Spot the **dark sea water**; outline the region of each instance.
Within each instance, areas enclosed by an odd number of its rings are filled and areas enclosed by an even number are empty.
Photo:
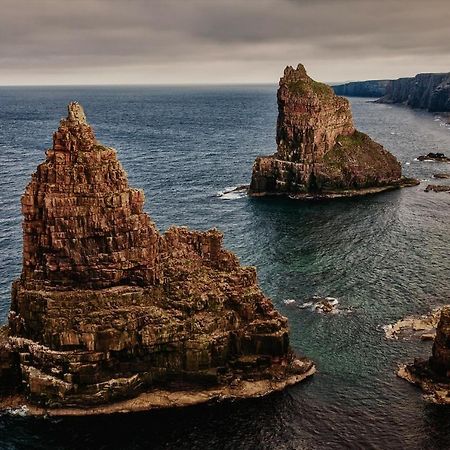
[[[303,203],[278,199],[249,199],[237,194],[217,195],[226,188],[248,183],[254,156],[275,152],[276,87],[252,87],[158,88],[0,88],[0,319],[5,323],[9,306],[10,283],[19,275],[21,263],[20,196],[36,165],[44,158],[44,149],[51,145],[51,136],[71,99],[81,101],[100,141],[116,148],[133,186],[146,189],[146,210],[163,231],[173,223],[203,230],[217,225],[225,234],[226,246],[237,253],[243,263],[257,266],[262,288],[290,320],[292,343],[296,350],[315,359],[319,371],[311,380],[268,398],[213,406],[203,406],[172,412],[145,413],[126,416],[55,420],[0,416],[0,449],[253,449],[450,449],[450,408],[424,403],[419,390],[395,376],[396,365],[430,353],[431,344],[413,340],[402,342],[385,341],[382,326],[411,313],[423,313],[450,300],[450,194],[423,192],[434,172],[450,172],[450,165],[414,161],[416,156],[436,150],[450,154],[450,129],[431,114],[399,107],[369,103],[364,99],[351,99],[357,127],[388,147],[401,160],[405,174],[423,180],[420,186],[371,197],[315,203]],[[314,295],[337,297],[341,314],[325,315],[297,307]]]

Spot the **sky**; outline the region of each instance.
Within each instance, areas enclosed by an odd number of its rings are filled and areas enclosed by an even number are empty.
[[[395,78],[414,75],[421,72],[450,72],[450,0],[51,0],[0,0],[0,85],[195,84],[276,83],[286,66],[303,63],[312,77],[325,82],[340,82],[352,80]]]

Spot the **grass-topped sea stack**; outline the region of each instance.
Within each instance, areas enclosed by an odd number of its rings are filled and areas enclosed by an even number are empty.
[[[9,324],[0,332],[0,406],[7,407],[25,404],[34,414],[91,414],[186,405],[216,399],[260,396],[297,382],[314,373],[313,363],[305,358],[298,359],[290,349],[287,321],[259,289],[254,267],[241,267],[235,255],[222,247],[222,234],[216,230],[198,232],[174,226],[162,235],[143,209],[144,193],[131,187],[114,149],[102,145],[97,141],[80,105],[71,102],[68,117],[62,120],[46,159],[37,169],[22,198],[24,248],[22,276],[13,285]]]
[[[321,198],[360,195],[416,184],[415,180],[402,178],[401,166],[395,157],[367,135],[356,130],[353,123],[350,106],[347,99],[335,95],[331,87],[315,81],[308,76],[304,67],[300,63],[297,68],[287,67],[280,81],[277,97],[278,101],[277,141],[277,152],[271,156],[258,157],[254,164],[249,194],[253,196],[276,195],[287,195],[294,198]]]

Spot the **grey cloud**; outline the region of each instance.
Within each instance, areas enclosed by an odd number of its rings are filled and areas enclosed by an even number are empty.
[[[52,82],[75,81],[96,83],[115,81],[111,69],[122,82],[133,65],[137,71],[129,82],[148,82],[164,80],[163,70],[168,70],[167,79],[174,81],[222,82],[215,69],[221,67],[223,78],[240,79],[244,82],[259,81],[275,81],[274,67],[279,67],[280,74],[284,65],[304,61],[322,78],[332,80],[355,78],[354,66],[367,59],[367,78],[375,77],[374,68],[381,73],[393,72],[389,76],[406,75],[405,71],[442,70],[446,63],[450,71],[450,10],[447,0],[299,0],[74,0],[2,0],[0,20],[0,85],[18,80],[26,84],[26,77]],[[256,79],[249,65],[256,63],[260,71]],[[195,65],[208,69],[196,74]],[[192,71],[196,79],[182,78]],[[329,66],[339,66],[334,74],[330,73]],[[347,67],[346,72],[340,65],[344,60]]]

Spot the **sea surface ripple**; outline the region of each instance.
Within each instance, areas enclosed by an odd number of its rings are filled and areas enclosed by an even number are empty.
[[[431,114],[401,107],[371,103],[361,97],[351,99],[356,125],[394,153],[402,163],[405,174],[423,180],[420,186],[365,198],[309,203],[278,199],[250,199],[242,195],[220,195],[229,187],[248,183],[254,157],[275,152],[276,86],[210,87],[0,88],[0,320],[6,322],[9,308],[11,283],[21,272],[21,228],[20,197],[37,164],[43,160],[45,148],[51,147],[51,137],[70,100],[81,101],[100,141],[115,147],[133,185],[146,191],[145,208],[162,231],[174,223],[204,230],[216,226],[225,233],[225,244],[239,256],[243,264],[256,265],[261,286],[290,321],[292,346],[316,360],[318,372],[311,380],[268,398],[215,406],[202,406],[179,411],[136,414],[126,416],[54,420],[5,415],[0,418],[0,449],[328,449],[353,448],[376,449],[450,449],[450,409],[424,403],[418,390],[395,376],[396,365],[430,353],[430,342],[386,342],[381,327],[408,314],[425,312],[450,300],[450,194],[423,191],[435,172],[450,172],[450,164],[417,162],[415,157],[430,152],[450,153],[450,128]],[[324,315],[299,306],[315,295],[335,297],[346,314]]]

